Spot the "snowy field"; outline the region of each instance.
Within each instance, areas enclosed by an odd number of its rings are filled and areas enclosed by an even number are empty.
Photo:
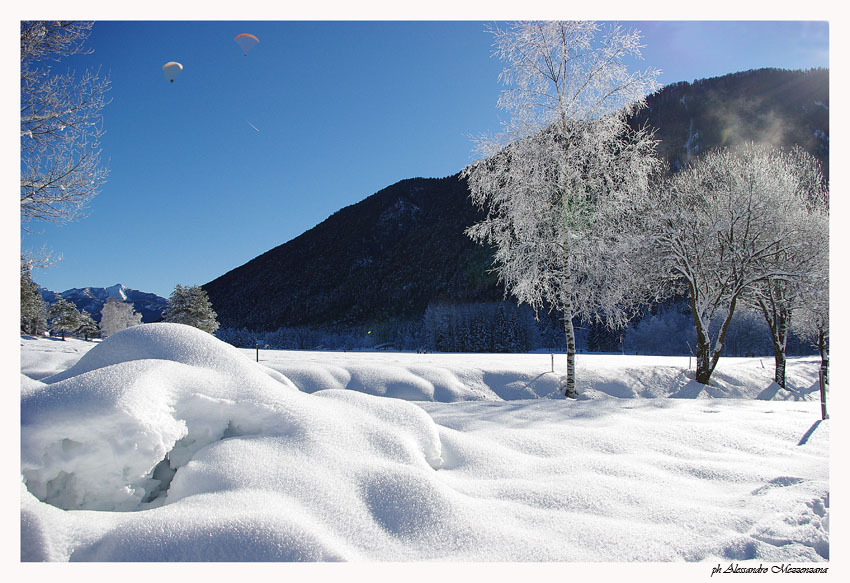
[[[708,388],[689,377],[687,357],[577,355],[579,400],[567,400],[556,392],[565,357],[546,354],[505,355],[259,351],[237,349],[195,329],[168,323],[133,327],[99,342],[21,337],[21,561],[250,561],[679,563],[702,562],[694,572],[707,578],[714,564],[784,564],[829,566],[829,420],[821,421],[815,357],[789,360],[789,391],[772,384],[772,359],[722,359]]]

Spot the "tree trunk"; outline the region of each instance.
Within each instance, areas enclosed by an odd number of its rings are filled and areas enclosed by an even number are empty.
[[[698,326],[697,333],[696,356],[696,381],[705,385],[709,384],[710,377],[713,371],[710,354],[711,349],[710,342],[707,333],[702,330],[701,326]]]
[[[781,388],[786,388],[786,368],[787,360],[786,353],[787,339],[790,327],[790,318],[791,312],[786,309],[781,302],[781,295],[771,288],[771,301],[769,306],[760,299],[759,304],[771,333],[775,362],[775,371],[774,380]],[[780,301],[776,301],[773,297],[778,297]]]
[[[574,326],[573,326],[571,309],[567,307],[564,312],[564,325],[567,347],[567,368],[565,396],[576,396],[575,385],[575,360],[576,346]]]
[[[710,339],[708,327],[696,311],[696,305],[694,301],[691,302],[697,335],[696,358],[697,362],[696,377],[697,382],[707,385],[721,355],[726,334],[733,316],[737,298],[733,298],[730,303],[727,315],[722,324],[716,341],[713,347]]]
[[[562,291],[563,305],[564,330],[567,348],[567,365],[565,391],[565,396],[574,398],[577,394],[575,390],[575,361],[576,345],[575,332],[572,320],[573,316],[571,286],[571,278],[568,267],[566,273],[563,277],[563,287]],[[569,266],[569,257],[567,253],[564,265]],[[568,248],[566,244],[564,248]]]
[[[707,327],[704,326],[696,305],[696,293],[692,286],[689,293],[690,299],[691,309],[694,320],[697,335],[695,352],[696,362],[696,381],[702,384],[708,384],[712,369],[711,365],[710,352],[711,347]]]
[[[788,332],[789,328],[787,318],[781,314],[777,314],[775,325],[771,325],[772,330],[775,365],[775,372],[774,379],[777,384],[783,388],[786,388],[786,362],[787,364],[786,349]]]
[[[774,380],[776,384],[783,388],[786,388],[786,380],[785,376],[787,359],[784,350],[779,350],[775,344],[774,346],[775,356],[775,371]]]

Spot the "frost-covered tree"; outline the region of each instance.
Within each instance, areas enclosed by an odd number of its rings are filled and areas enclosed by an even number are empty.
[[[88,72],[78,78],[73,72],[55,73],[50,63],[69,56],[89,53],[83,46],[93,25],[89,22],[57,21],[23,21],[20,25],[21,82],[20,86],[21,160],[20,187],[22,224],[35,220],[53,222],[65,222],[76,218],[90,199],[97,194],[107,175],[107,170],[101,163],[99,142],[102,135],[101,112],[107,101],[105,96],[109,88],[109,80],[101,78],[98,73]]]
[[[773,221],[774,237],[787,242],[778,253],[767,258],[781,274],[769,276],[755,283],[744,297],[763,314],[770,330],[775,362],[775,382],[785,388],[786,346],[795,314],[811,302],[812,287],[819,285],[818,274],[822,272],[821,266],[828,263],[829,232],[828,189],[818,161],[798,147],[789,153],[778,152],[772,160],[772,173],[778,177],[784,194],[779,200],[778,219]]]
[[[178,284],[169,298],[167,307],[163,317],[166,322],[180,323],[193,326],[212,334],[218,329],[217,315],[213,309],[211,303],[205,290],[199,286],[183,286]]]
[[[95,337],[100,333],[100,329],[97,323],[86,310],[82,310],[80,314],[80,324],[76,332],[84,336],[85,340],[89,340],[90,337]]]
[[[807,281],[808,285],[802,290],[803,299],[792,323],[792,327],[797,334],[817,348],[821,358],[820,376],[822,409],[822,417],[827,419],[826,406],[826,395],[829,382],[829,261],[828,253],[821,261],[812,275]]]
[[[664,183],[658,190],[655,243],[659,254],[659,267],[685,282],[696,331],[696,381],[707,384],[722,353],[725,337],[737,307],[760,282],[789,281],[799,276],[782,260],[800,248],[802,238],[807,236],[806,226],[799,222],[797,210],[805,203],[805,194],[798,187],[790,157],[779,149],[763,145],[746,144],[735,149],[720,149],[707,153]],[[723,315],[718,326],[710,327],[713,317]]]
[[[487,211],[486,218],[466,231],[472,239],[495,246],[495,268],[506,290],[535,309],[554,309],[562,314],[567,347],[566,394],[574,394],[576,338],[572,318],[600,319],[610,326],[622,325],[630,315],[625,307],[642,299],[648,288],[638,284],[632,268],[641,269],[647,264],[630,256],[643,250],[632,237],[638,202],[649,185],[649,176],[659,165],[650,133],[628,127],[627,115],[644,106],[646,96],[658,88],[657,71],[629,72],[627,60],[640,57],[640,33],[613,26],[606,28],[599,39],[600,26],[592,22],[519,22],[504,30],[494,28],[496,54],[507,64],[500,77],[507,87],[499,98],[499,106],[511,114],[502,135],[478,139],[477,151],[483,158],[464,169],[473,202]]]
[[[50,327],[52,331],[61,333],[62,340],[64,341],[66,332],[71,333],[75,331],[80,327],[81,317],[80,313],[74,304],[59,296],[56,301],[50,305],[47,312],[49,320]]]
[[[142,316],[134,310],[133,304],[126,302],[122,302],[111,296],[104,304],[101,311],[100,329],[104,338],[130,327],[140,325]]]
[[[31,268],[30,263],[22,259],[21,264],[20,295],[21,297],[21,331],[25,333],[34,334],[39,334],[47,329],[46,318],[46,308],[43,300],[38,290],[38,285],[31,279]]]

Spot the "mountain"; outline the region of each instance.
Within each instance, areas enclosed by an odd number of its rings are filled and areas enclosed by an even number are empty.
[[[827,176],[829,169],[829,69],[794,71],[775,69],[760,69],[687,83],[683,82],[670,85],[648,99],[647,107],[636,115],[632,123],[657,128],[660,155],[668,161],[673,171],[679,170],[698,154],[712,148],[739,144],[745,142],[768,143],[788,149],[797,144],[819,159]]]
[[[429,304],[502,300],[503,292],[490,272],[491,253],[464,236],[464,230],[483,216],[469,203],[467,185],[456,175],[443,178],[414,178],[401,181],[335,213],[315,227],[204,285],[223,327],[265,331],[297,326],[328,328],[420,319]],[[828,173],[829,133],[829,70],[794,71],[763,69],[673,85],[648,98],[648,106],[633,119],[632,124],[655,127],[660,153],[675,172],[700,153],[719,146],[731,146],[745,141],[766,142],[786,147],[798,144],[820,159]]]
[[[142,315],[142,322],[155,322],[160,320],[167,304],[167,300],[155,294],[143,292],[127,288],[121,284],[103,288],[95,288],[91,287],[70,289],[60,293],[61,297],[73,303],[79,311],[85,310],[89,312],[95,321],[99,322],[103,305],[110,298],[114,298],[119,301],[132,303],[134,310]],[[43,288],[38,288],[45,303],[51,304],[57,300],[57,293]]]
[[[478,219],[479,213],[468,202],[466,184],[455,176],[438,179],[415,178],[404,180],[336,213],[309,231],[203,286],[208,293],[222,326],[266,330],[296,326],[349,325],[420,317],[429,303],[438,299],[476,301],[501,299],[503,293],[496,287],[495,276],[486,272],[490,261],[487,250],[473,244],[462,231]]]

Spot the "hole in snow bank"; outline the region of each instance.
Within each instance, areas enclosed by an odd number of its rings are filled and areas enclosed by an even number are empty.
[[[226,439],[250,435],[258,435],[262,432],[256,426],[253,431],[247,430],[242,426],[235,424],[231,419],[227,424],[220,436],[216,439],[200,441],[186,437],[178,441],[173,448],[153,469],[149,477],[152,485],[142,500],[140,510],[161,506],[167,503],[167,492],[178,470],[189,462],[198,451],[212,444]],[[182,461],[178,464],[172,464],[171,458],[174,451],[180,453],[173,455]]]
[[[151,476],[151,480],[157,482],[148,492],[142,500],[142,504],[150,504],[156,501],[160,501],[159,506],[163,502],[177,469],[171,468],[168,455],[166,455],[153,470]]]

